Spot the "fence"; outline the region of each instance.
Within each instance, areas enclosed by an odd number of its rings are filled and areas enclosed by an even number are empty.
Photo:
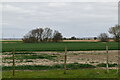
[[[15,70],[45,70],[58,69],[62,69],[65,71],[62,73],[66,74],[68,69],[73,69],[90,68],[99,68],[106,69],[107,73],[109,73],[109,69],[117,69],[118,54],[117,50],[111,51],[108,50],[108,46],[106,46],[106,51],[67,51],[67,47],[65,47],[65,52],[54,52],[32,51],[21,51],[21,52],[13,50],[13,52],[7,52],[3,53],[2,58],[3,56],[3,70],[12,70],[13,72],[13,76],[15,76]]]

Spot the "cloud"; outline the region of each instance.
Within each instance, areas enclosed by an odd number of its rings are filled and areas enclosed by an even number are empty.
[[[118,2],[120,0],[18,0],[20,1],[16,0],[1,0],[1,2]]]
[[[26,10],[23,8],[12,5],[7,4],[3,4],[3,11],[5,12],[18,13],[30,13],[31,11],[30,10]]]
[[[117,3],[109,3],[103,2],[99,3],[95,2],[90,3],[88,2],[77,2],[79,3],[74,2],[70,2],[62,3],[64,2],[59,3],[55,2],[56,3],[48,2],[28,3],[16,3],[12,2],[14,3],[4,3],[3,6],[4,7],[3,10],[3,28],[4,34],[8,34],[5,36],[13,36],[10,34],[15,34],[21,37],[30,30],[34,28],[41,27],[50,27],[50,28],[58,30],[63,33],[64,36],[69,37],[73,35],[80,37],[87,36],[97,36],[99,33],[107,31],[108,28],[117,24]],[[21,31],[20,32],[18,35],[17,31]]]
[[[68,5],[65,3],[61,3],[55,2],[53,3],[54,2],[50,3],[49,2],[48,6],[53,7],[60,7],[63,6],[61,7]]]

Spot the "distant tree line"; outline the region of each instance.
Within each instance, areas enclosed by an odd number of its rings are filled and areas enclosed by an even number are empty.
[[[74,36],[73,36],[69,38],[65,38],[64,36],[63,40],[97,40],[97,37],[90,37],[82,38],[78,38]]]
[[[74,36],[70,37],[72,38],[68,38],[64,37],[64,39],[62,35],[59,31],[55,30],[53,30],[49,28],[37,28],[30,31],[24,36],[22,40],[24,40],[22,41],[26,43],[39,42],[59,42],[63,40],[92,40],[90,39],[95,40],[100,40],[102,42],[107,42],[111,39],[112,39],[117,42],[119,42],[120,40],[120,25],[116,25],[113,27],[109,28],[108,32],[114,37],[110,38],[107,33],[102,33],[99,35],[97,36],[99,37],[87,38],[78,38]]]
[[[62,38],[65,40],[100,40],[102,42],[107,42],[111,39],[114,40],[115,42],[119,42],[120,40],[120,25],[116,25],[113,27],[109,28],[108,33],[109,31],[109,34],[110,34],[114,37],[110,38],[109,36],[107,33],[102,33],[99,35],[97,36],[99,37],[87,38],[77,38],[74,36],[73,36],[70,38]]]
[[[48,28],[36,28],[38,29],[34,29],[30,31],[24,36],[22,40],[24,41],[22,42],[29,43],[34,43],[37,42],[35,43],[40,42],[58,42],[62,40],[62,35],[59,31],[55,30],[53,31],[52,29]]]
[[[102,33],[99,35],[97,36],[99,37],[87,38],[77,38],[74,36],[73,36],[70,38],[62,38],[65,40],[98,40],[102,42],[107,42],[111,39],[114,40],[115,42],[119,42],[120,40],[120,25],[116,25],[113,27],[109,28],[108,32],[110,32],[108,33],[112,35],[112,38],[110,38],[108,34],[106,33]]]
[[[116,25],[113,27],[109,28],[108,32],[112,35],[115,42],[119,42],[120,40],[120,25]],[[110,38],[109,37],[107,33],[101,33],[98,37],[99,40],[103,42],[108,42]]]

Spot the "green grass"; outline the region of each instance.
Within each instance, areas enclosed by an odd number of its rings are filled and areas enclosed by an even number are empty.
[[[106,44],[109,46],[109,50],[118,50],[118,43],[116,42],[110,42],[106,43],[100,42],[63,42],[55,43],[51,42],[47,43],[43,42],[45,43],[29,43],[18,42],[14,43],[2,43],[2,51],[5,52],[9,51],[13,51],[14,47],[16,51],[64,51],[65,47],[66,46],[69,52],[70,51],[78,51],[83,50],[81,51],[92,50],[105,50]]]
[[[110,70],[109,73],[106,73],[106,70],[98,69],[81,69],[77,70],[67,70],[67,74],[63,74],[64,72],[64,70],[55,70],[41,71],[15,71],[15,76],[13,77],[12,75],[12,71],[3,71],[3,75],[2,73],[3,78],[112,78],[117,78],[117,75],[116,70]]]
[[[14,54],[16,55],[20,54],[18,55],[28,54],[28,55],[32,54],[36,54],[38,53],[26,52],[18,52]],[[4,53],[4,55],[12,55],[12,53]]]
[[[55,56],[56,57],[58,56],[45,54],[35,55],[24,55],[20,54],[22,55],[15,55],[15,59],[19,60],[20,58],[20,60],[23,59],[43,59],[54,60]],[[3,59],[13,59],[13,57],[6,57]],[[17,53],[16,52],[16,54],[17,54]],[[24,54],[24,53],[23,52],[23,54]]]
[[[15,66],[15,69],[18,70],[45,70],[58,69],[63,69],[64,68],[64,64],[57,64],[55,65],[50,66],[44,65],[27,65],[19,66]],[[87,68],[95,68],[95,66],[88,64],[78,64],[73,63],[65,65],[67,66],[67,69],[74,69]],[[5,70],[12,70],[13,69],[12,66],[3,66],[2,69]]]
[[[58,64],[50,66],[44,65],[27,65],[15,66],[15,69],[18,70],[45,70],[58,69],[63,69],[64,68],[64,64]],[[74,63],[70,63],[72,64],[68,64],[66,65],[67,69],[78,69],[82,68],[80,69],[85,68],[91,68],[102,67],[106,67],[106,64],[102,64],[104,63],[100,64],[96,65],[96,66],[89,64],[82,64]],[[2,69],[5,70],[12,70],[13,69],[12,66],[3,66]],[[117,66],[117,64],[109,64],[109,67],[113,67]],[[33,61],[29,61],[27,62],[31,62]]]

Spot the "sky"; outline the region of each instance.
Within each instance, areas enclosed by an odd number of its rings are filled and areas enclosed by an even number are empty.
[[[118,22],[118,3],[116,2],[9,2],[11,3],[7,2],[2,4],[2,32],[3,38],[10,38],[12,37],[21,38],[27,33],[31,30],[37,28],[43,28],[48,27],[54,30],[59,30],[57,31],[61,32],[64,37],[70,37],[75,36],[79,38],[84,37],[95,37],[99,35],[101,33],[108,33],[108,29],[111,27],[115,26]]]

